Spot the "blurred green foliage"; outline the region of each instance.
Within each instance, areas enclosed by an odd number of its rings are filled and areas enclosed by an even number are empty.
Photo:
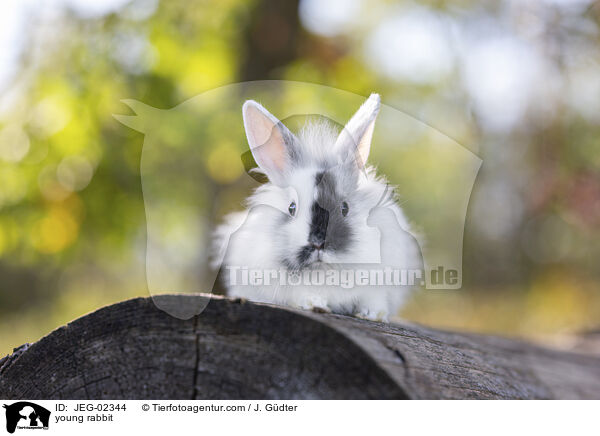
[[[121,100],[131,98],[160,109],[169,109],[198,94],[230,83],[266,79],[281,79],[317,83],[363,95],[379,91],[385,102],[435,127],[484,158],[465,228],[464,291],[425,292],[415,298],[403,316],[438,326],[528,336],[567,333],[599,326],[600,302],[598,259],[600,252],[600,121],[569,102],[543,101],[581,86],[600,65],[598,8],[537,10],[493,2],[427,2],[423,6],[459,26],[475,17],[491,25],[488,32],[509,28],[520,38],[529,38],[520,23],[543,15],[543,23],[559,23],[545,27],[538,41],[553,46],[545,51],[553,72],[567,84],[534,97],[519,126],[490,129],[461,73],[460,61],[434,80],[422,81],[391,72],[376,62],[362,42],[389,16],[414,5],[409,2],[375,1],[354,18],[353,24],[332,34],[315,31],[302,4],[272,0],[176,1],[134,1],[100,16],[86,17],[66,7],[44,22],[32,8],[17,72],[3,98],[0,125],[0,355],[25,342],[32,342],[51,329],[104,304],[147,293],[145,271],[146,225],[140,170],[143,135],[118,123],[112,115],[129,112]],[[243,143],[229,141],[210,150],[205,160],[209,196],[201,200],[218,215],[240,202],[242,195],[230,194],[216,202],[223,184],[247,183],[238,163]],[[182,125],[168,124],[166,133],[171,143],[193,134],[193,129],[210,128],[215,139],[223,129],[242,129],[226,115],[209,126],[200,126],[201,120],[186,120]],[[299,106],[307,96],[289,93],[285,98]],[[586,61],[569,68],[575,48]],[[399,159],[400,155],[388,157],[382,168]],[[140,13],[139,3],[147,4],[149,13]]]

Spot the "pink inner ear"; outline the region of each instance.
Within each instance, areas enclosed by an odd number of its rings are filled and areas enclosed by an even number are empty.
[[[260,112],[257,108],[251,107],[248,111],[250,133],[251,139],[251,143],[264,162],[265,164],[274,166],[281,171],[284,167],[286,162],[286,158],[284,144],[284,140],[280,130],[270,119]]]
[[[286,162],[286,157],[284,145],[284,140],[279,129],[274,126],[272,130],[272,134],[268,141],[265,143],[266,152],[273,163],[279,170],[283,170],[285,166]]]
[[[357,157],[358,163],[360,167],[364,167],[368,159],[374,128],[374,121],[369,124],[361,138],[357,146]]]

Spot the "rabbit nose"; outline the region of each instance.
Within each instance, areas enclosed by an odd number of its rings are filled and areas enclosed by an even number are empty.
[[[323,250],[324,248],[325,242],[321,242],[317,243],[312,243],[312,245],[311,245],[314,250]]]

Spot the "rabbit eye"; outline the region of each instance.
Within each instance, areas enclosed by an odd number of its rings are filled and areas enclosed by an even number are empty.
[[[341,208],[341,212],[344,217],[347,216],[347,215],[349,211],[349,207],[347,203],[348,202],[343,202]]]
[[[288,210],[291,216],[295,216],[296,210],[296,204],[293,200],[289,206]]]

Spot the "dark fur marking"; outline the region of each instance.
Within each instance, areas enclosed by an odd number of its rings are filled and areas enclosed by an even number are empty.
[[[352,234],[346,218],[342,215],[341,206],[344,200],[338,194],[336,190],[336,182],[332,173],[324,172],[320,172],[315,175],[315,180],[317,192],[317,200],[311,205],[311,221],[309,234],[307,245],[301,248],[297,256],[297,259],[300,265],[305,264],[315,250],[315,246],[324,245],[324,250],[334,250],[339,251],[347,249],[352,238]]]
[[[330,172],[319,173],[317,188],[317,201],[322,208],[326,209],[329,213],[327,232],[325,242],[326,249],[341,251],[347,249],[350,244],[352,237],[352,233],[347,218],[342,215],[341,206],[345,200],[338,192],[334,175]],[[352,207],[350,204],[350,214]]]

